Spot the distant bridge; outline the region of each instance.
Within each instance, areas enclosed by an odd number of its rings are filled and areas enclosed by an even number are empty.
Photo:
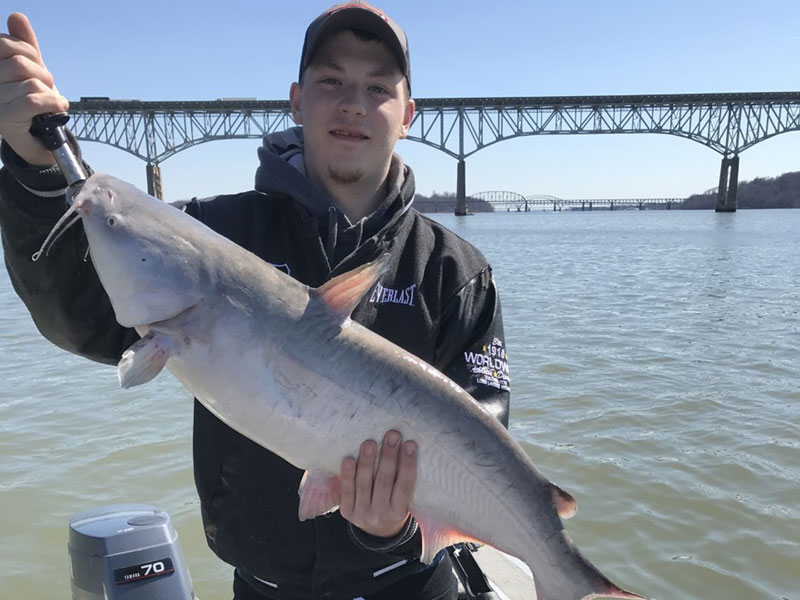
[[[471,201],[477,200],[489,203],[494,207],[504,209],[508,211],[529,212],[538,208],[556,211],[567,210],[584,210],[602,209],[609,210],[634,208],[641,210],[656,208],[669,210],[680,205],[685,198],[630,198],[608,199],[597,198],[579,199],[564,199],[548,195],[538,195],[524,196],[518,193],[509,191],[487,191],[470,195],[466,200],[468,209]]]
[[[800,92],[756,93],[490,98],[416,99],[417,107],[408,138],[429,145],[457,159],[457,215],[466,213],[466,176],[465,159],[480,150],[501,141],[523,136],[561,134],[658,133],[680,136],[704,145],[723,155],[718,188],[717,211],[726,212],[736,210],[739,154],[759,142],[782,133],[800,130]],[[263,134],[283,129],[293,124],[288,101],[264,101],[253,99],[223,99],[215,101],[149,102],[103,98],[84,98],[71,104],[72,130],[78,139],[101,142],[119,148],[147,161],[148,191],[161,198],[160,163],[176,153],[197,144],[219,139],[260,138]]]

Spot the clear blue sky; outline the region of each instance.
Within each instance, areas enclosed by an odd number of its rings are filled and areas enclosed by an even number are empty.
[[[377,3],[405,28],[411,45],[413,94],[417,97],[513,96],[784,91],[800,91],[800,2],[796,0],[727,1],[719,0],[676,0],[666,3],[615,0],[471,2],[451,0],[386,0]],[[287,98],[290,83],[296,79],[305,26],[332,3],[328,1],[141,1],[136,2],[20,0],[5,3],[6,11],[24,11],[33,22],[47,63],[61,92],[72,101],[84,96],[155,100],[195,100],[225,97]],[[721,156],[697,143],[665,134],[522,137],[492,146],[467,159],[467,193],[506,189],[525,194],[550,194],[565,198],[683,196],[716,186]],[[161,164],[167,200],[251,189],[256,165],[257,140],[210,142],[183,152]],[[791,132],[768,140],[741,154],[740,180],[800,170],[800,132]],[[415,171],[418,192],[455,191],[456,161],[433,149],[407,140],[397,148]],[[96,170],[109,172],[144,187],[144,163],[114,148],[85,142],[83,153]]]

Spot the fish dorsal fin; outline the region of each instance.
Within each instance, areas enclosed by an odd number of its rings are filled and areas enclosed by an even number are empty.
[[[312,289],[312,293],[318,295],[328,308],[345,322],[361,299],[387,270],[389,254],[387,253],[374,261],[337,276],[317,288]]]
[[[573,496],[556,485],[551,483],[551,492],[559,517],[563,519],[569,519],[577,512],[577,503]]]

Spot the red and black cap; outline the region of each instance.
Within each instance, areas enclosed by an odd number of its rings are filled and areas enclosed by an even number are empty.
[[[363,1],[357,0],[335,5],[318,16],[308,27],[305,36],[299,73],[301,78],[310,61],[321,42],[334,33],[349,29],[359,29],[369,32],[385,43],[395,57],[402,73],[406,78],[410,91],[410,59],[407,38],[400,26],[381,10]]]

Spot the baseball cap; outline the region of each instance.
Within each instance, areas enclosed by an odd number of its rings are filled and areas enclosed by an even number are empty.
[[[407,37],[398,24],[382,11],[364,1],[355,0],[335,5],[318,16],[307,28],[302,52],[299,75],[300,79],[311,59],[322,41],[332,34],[346,29],[359,29],[369,32],[385,43],[395,57],[402,72],[406,78],[410,91],[410,60]]]

